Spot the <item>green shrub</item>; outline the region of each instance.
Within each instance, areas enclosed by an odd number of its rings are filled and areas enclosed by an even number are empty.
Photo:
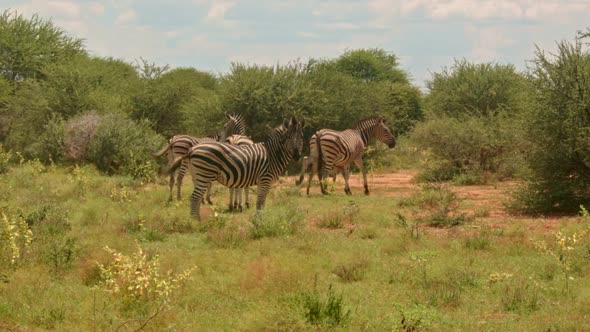
[[[363,279],[367,269],[368,269],[369,265],[368,261],[364,260],[360,260],[351,263],[345,264],[340,264],[334,268],[333,273],[337,275],[343,282],[352,282],[359,281]]]
[[[590,204],[590,130],[590,118],[588,114],[589,101],[587,97],[590,93],[590,53],[587,43],[580,38],[573,41],[563,41],[559,43],[557,52],[546,53],[538,49],[531,74],[531,82],[534,88],[534,104],[526,117],[526,134],[530,144],[528,158],[531,174],[528,185],[522,187],[520,193],[514,197],[516,201],[515,208],[529,212],[565,211],[575,212],[581,204]]]
[[[251,230],[251,236],[256,239],[264,237],[274,237],[294,234],[300,231],[304,226],[304,214],[298,207],[291,203],[286,203],[284,204],[278,204],[278,206],[265,209],[260,211],[255,214],[252,220],[253,226]]]
[[[51,117],[44,126],[44,130],[40,135],[36,142],[27,149],[32,156],[39,159],[44,162],[54,161],[55,162],[63,159],[64,143],[64,122],[60,115],[54,114],[53,113]]]
[[[151,130],[146,122],[141,122],[137,123],[119,114],[111,114],[104,117],[96,131],[93,141],[90,147],[89,157],[96,165],[98,169],[108,174],[119,174],[130,175],[136,178],[147,181],[151,180],[155,177],[157,169],[157,165],[149,153],[161,147],[163,143],[162,137]]]
[[[0,146],[0,174],[2,174],[7,173],[9,169],[9,165],[12,158],[12,151],[5,151],[4,147],[1,143]]]
[[[401,202],[401,206],[415,206],[414,217],[431,226],[438,227],[450,227],[462,224],[469,219],[464,213],[459,213],[458,210],[462,200],[452,191],[446,185],[436,184],[428,184],[422,186],[420,192],[416,193],[413,197],[407,199]]]
[[[305,317],[308,323],[315,325],[326,325],[334,327],[344,325],[350,316],[350,310],[346,310],[344,306],[342,294],[336,295],[332,288],[331,284],[328,289],[327,298],[322,300],[323,296],[316,291],[305,294],[303,299],[303,303],[305,311]]]

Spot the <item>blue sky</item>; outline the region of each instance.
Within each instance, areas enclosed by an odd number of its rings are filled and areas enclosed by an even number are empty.
[[[50,18],[59,26],[74,36],[85,39],[85,45],[94,55],[118,57],[133,62],[140,57],[161,65],[168,64],[173,67],[188,66],[217,73],[227,72],[232,62],[273,65],[277,63],[284,64],[297,59],[336,57],[347,49],[379,47],[395,53],[400,59],[401,67],[410,73],[414,83],[422,87],[431,74],[451,65],[455,58],[465,58],[474,62],[495,61],[501,63],[511,63],[520,69],[526,69],[526,61],[534,57],[535,44],[548,51],[555,50],[555,40],[572,39],[577,31],[589,27],[590,0],[366,0],[300,0],[296,1],[246,0],[173,0],[165,1],[143,0],[0,0],[1,8],[10,8],[28,16],[36,13],[45,18]]]

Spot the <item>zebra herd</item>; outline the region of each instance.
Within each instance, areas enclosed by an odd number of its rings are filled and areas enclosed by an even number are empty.
[[[304,142],[303,133],[304,121],[292,117],[270,131],[264,142],[255,143],[245,135],[246,126],[243,116],[225,114],[227,121],[222,131],[214,137],[195,138],[187,135],[174,135],[161,150],[152,154],[155,158],[167,154],[170,176],[170,200],[172,200],[176,172],[177,199],[180,200],[182,180],[188,168],[193,180],[194,188],[191,198],[191,215],[200,221],[200,205],[206,201],[211,205],[210,190],[212,184],[215,180],[230,189],[228,209],[242,211],[242,188],[245,193],[246,207],[249,207],[248,192],[250,186],[258,185],[256,204],[257,212],[263,208],[271,186],[285,170],[289,162],[300,159]],[[296,184],[300,185],[303,181],[305,173],[309,171],[307,190],[308,195],[312,178],[317,170],[322,194],[327,193],[324,181],[332,170],[341,172],[345,180],[345,194],[350,195],[349,179],[350,171],[349,165],[354,163],[363,174],[365,194],[369,194],[366,170],[363,166],[362,155],[367,145],[377,139],[392,148],[396,145],[395,139],[382,115],[359,121],[353,128],[341,132],[329,129],[322,129],[313,134],[309,142],[310,153],[304,160],[300,177]]]

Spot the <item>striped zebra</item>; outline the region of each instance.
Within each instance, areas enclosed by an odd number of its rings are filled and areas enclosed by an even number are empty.
[[[193,147],[185,156],[177,158],[172,166],[171,171],[179,167],[183,160],[189,159],[189,169],[192,175],[195,187],[191,199],[191,213],[195,219],[200,220],[200,208],[201,200],[210,183],[216,180],[229,188],[243,188],[258,184],[258,191],[256,204],[257,214],[264,206],[266,198],[271,186],[285,170],[287,165],[293,158],[299,159],[303,144],[303,120],[299,122],[294,116],[276,128],[272,129],[264,142],[240,147],[218,142],[200,144]]]
[[[308,181],[307,188],[307,193],[309,196],[309,190],[314,173],[317,169],[320,187],[323,194],[327,194],[326,186],[321,180],[327,177],[330,171],[334,168],[341,168],[345,179],[345,193],[351,195],[349,184],[349,164],[354,163],[359,169],[363,175],[365,194],[369,195],[366,170],[363,166],[362,156],[366,146],[374,140],[378,140],[386,144],[391,148],[395,147],[396,142],[390,130],[386,125],[386,121],[382,116],[378,116],[359,121],[353,128],[342,131],[337,131],[329,129],[322,129],[316,132],[310,139],[310,153],[307,163],[313,165]],[[306,171],[309,166],[305,165],[297,182],[299,184],[302,182]]]
[[[307,156],[304,156],[302,162],[302,169],[300,177],[296,182],[296,185],[299,186],[302,182],[304,178],[304,173],[307,171],[311,171],[311,167],[314,166],[312,159]],[[344,167],[349,168],[348,164],[347,166],[341,167],[335,166],[333,170],[331,172],[332,177],[332,181],[335,183],[336,182],[337,174],[339,173],[344,174]],[[317,165],[315,165],[315,166],[317,170]]]
[[[235,209],[241,212],[242,210],[242,188],[229,188],[229,210],[231,211]],[[225,142],[231,145],[236,146],[253,145],[254,143],[249,137],[242,135],[237,134],[228,137]],[[246,208],[250,208],[249,199],[249,187],[244,187],[245,197],[245,202]]]
[[[245,134],[246,125],[245,120],[241,115],[232,115],[225,113],[225,117],[227,121],[224,126],[221,134],[217,133],[214,137],[206,137],[198,138],[187,135],[174,135],[162,149],[151,155],[157,158],[167,153],[168,164],[171,165],[177,157],[186,155],[191,148],[196,145],[202,143],[208,143],[222,141],[227,137],[236,134]],[[189,162],[184,162],[178,171],[176,182],[177,186],[177,200],[181,200],[181,191],[182,183]],[[170,182],[169,180],[170,193],[169,200],[173,200],[173,192],[175,172],[170,172]],[[207,203],[212,204],[210,197],[210,190],[207,190]]]

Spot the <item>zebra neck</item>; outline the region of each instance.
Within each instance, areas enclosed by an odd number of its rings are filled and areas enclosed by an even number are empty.
[[[373,133],[373,128],[366,128],[359,130],[360,134],[360,135],[364,145],[367,146],[372,142],[374,141],[375,137],[375,136]]]
[[[271,172],[275,175],[279,175],[283,173],[287,165],[291,158],[291,156],[281,145],[276,143],[272,145],[272,142],[265,142],[264,145],[267,152],[268,160]]]

